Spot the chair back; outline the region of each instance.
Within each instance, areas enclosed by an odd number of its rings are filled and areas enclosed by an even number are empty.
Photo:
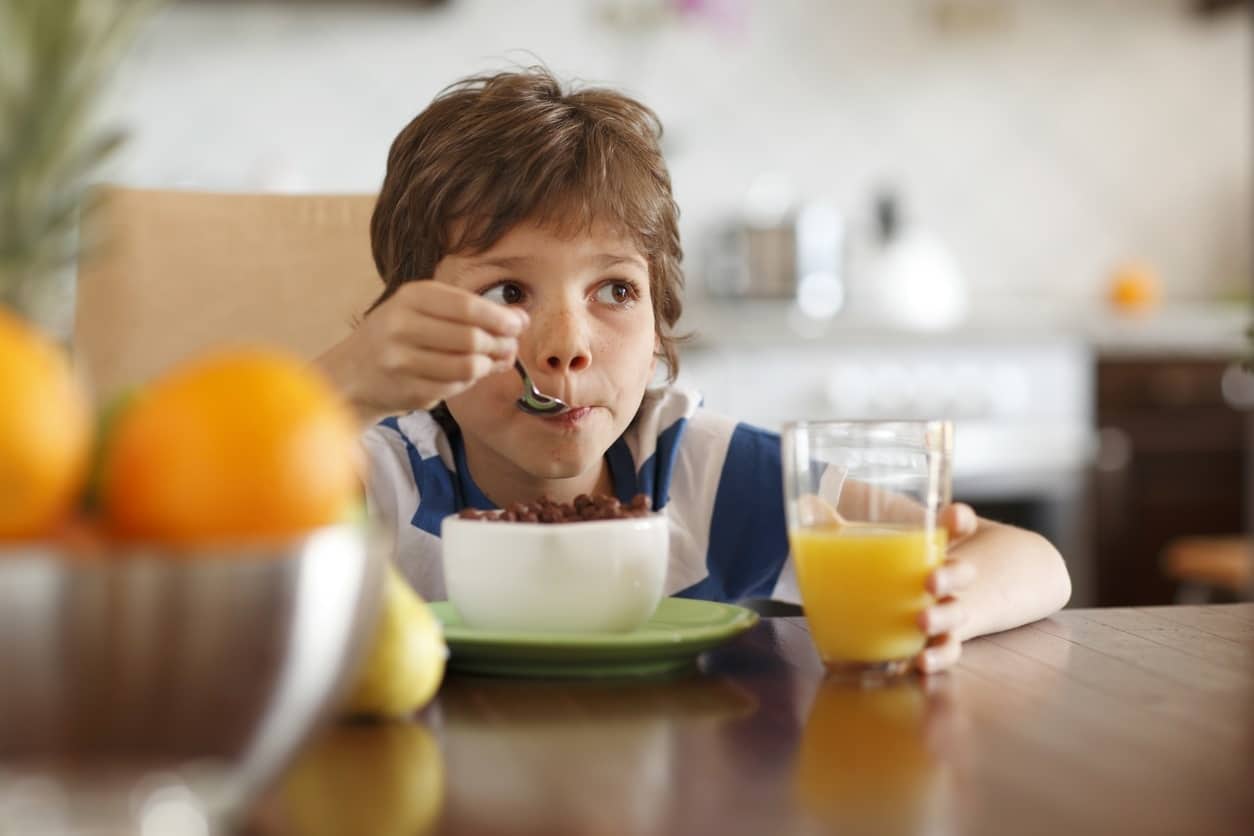
[[[370,255],[369,223],[375,200],[373,195],[298,195],[209,193],[107,187],[102,215],[105,238],[100,252],[79,266],[73,342],[74,359],[95,394],[105,397],[124,388],[145,382],[177,361],[217,344],[266,343],[312,358],[343,337],[383,288]]]

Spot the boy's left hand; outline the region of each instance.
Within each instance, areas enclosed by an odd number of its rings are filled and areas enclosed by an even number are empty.
[[[950,667],[958,661],[961,651],[961,640],[957,635],[968,617],[960,601],[962,591],[975,579],[976,571],[972,562],[950,556],[927,577],[926,588],[935,597],[935,603],[918,615],[918,624],[928,638],[927,645],[915,660],[916,667],[925,674],[935,673]],[[939,520],[948,532],[948,552],[951,556],[953,547],[976,531],[978,524],[977,516],[971,507],[963,503],[954,503],[943,509]]]

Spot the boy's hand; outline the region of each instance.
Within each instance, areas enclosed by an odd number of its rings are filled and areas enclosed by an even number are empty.
[[[390,298],[364,318],[361,324],[346,338],[319,357],[316,362],[352,404],[363,421],[371,423],[383,417],[417,409],[428,409],[463,391],[487,375],[511,368],[518,350],[517,338],[529,321],[522,310],[502,306],[460,288],[432,280],[418,280],[402,284]]]
[[[958,633],[968,617],[960,601],[961,593],[974,580],[976,572],[973,564],[961,558],[950,557],[927,577],[926,588],[936,599],[935,604],[919,614],[918,624],[928,638],[926,649],[916,657],[916,666],[924,673],[934,673],[950,667],[958,661],[961,651],[961,642]],[[942,509],[940,520],[948,532],[948,546],[950,550],[962,540],[974,533],[978,525],[976,514],[967,504],[957,503]]]

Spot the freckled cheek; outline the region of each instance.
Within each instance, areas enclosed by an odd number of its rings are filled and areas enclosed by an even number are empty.
[[[611,333],[598,342],[594,349],[603,364],[618,369],[620,373],[629,369],[633,369],[642,363],[647,363],[652,351],[652,340],[640,340],[639,335]]]
[[[604,342],[615,355],[626,358],[637,358],[642,357],[647,360],[651,355],[656,340],[652,313],[646,310],[643,314],[614,323],[616,327],[607,328],[602,334]]]

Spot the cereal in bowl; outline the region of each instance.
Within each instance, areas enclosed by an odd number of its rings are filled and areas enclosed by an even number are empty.
[[[462,509],[457,516],[463,519],[494,521],[540,523],[562,523],[642,517],[650,513],[650,501],[646,494],[636,494],[627,506],[614,496],[580,494],[570,503],[556,502],[543,495],[534,503],[515,502],[503,509],[494,510]]]

